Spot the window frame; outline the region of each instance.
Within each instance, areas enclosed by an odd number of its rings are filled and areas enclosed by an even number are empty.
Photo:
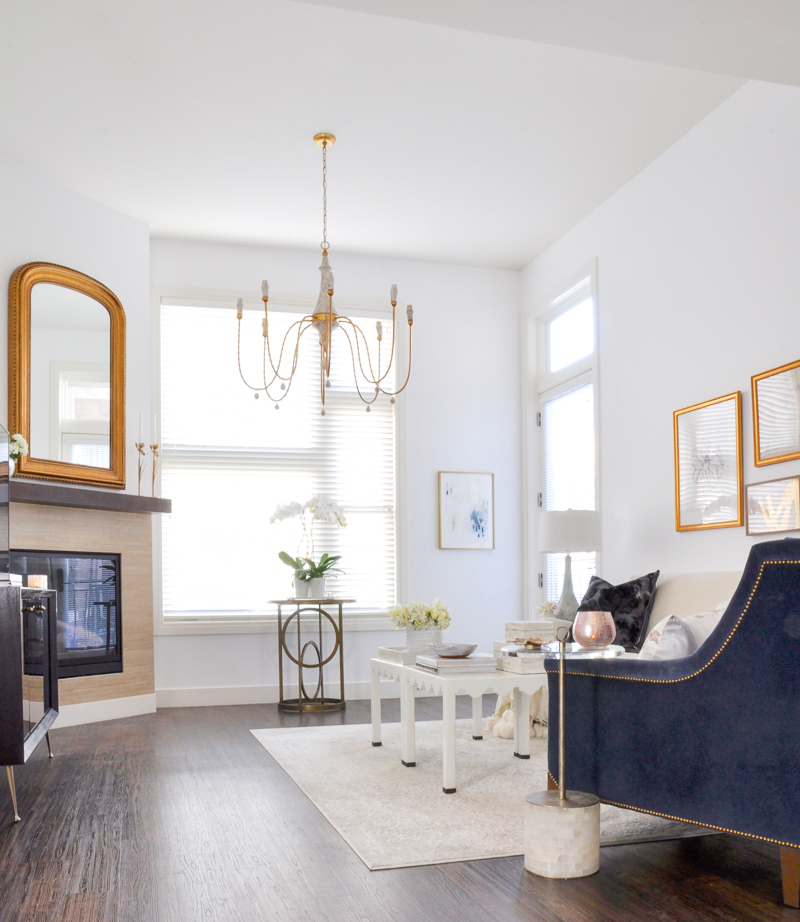
[[[524,534],[525,565],[523,586],[527,620],[538,620],[536,609],[546,598],[546,587],[539,585],[539,574],[544,574],[543,553],[538,551],[539,494],[543,492],[543,431],[540,424],[541,402],[544,397],[553,397],[587,383],[593,384],[595,445],[595,510],[602,524],[601,486],[602,482],[599,379],[600,361],[599,309],[597,277],[597,262],[596,257],[574,272],[544,296],[522,308],[522,334],[523,356],[522,400],[524,413],[523,461],[524,465],[523,490],[526,518]],[[549,372],[549,323],[588,297],[592,299],[594,334],[594,352],[555,372]],[[596,569],[600,572],[602,561],[602,546],[596,549]]]
[[[162,516],[153,516],[153,627],[155,636],[184,635],[278,633],[277,612],[243,618],[219,613],[219,617],[205,614],[196,621],[189,617],[179,620],[165,619],[163,604]],[[161,415],[161,305],[229,308],[234,323],[236,299],[242,297],[246,310],[264,309],[261,297],[250,290],[226,290],[165,286],[151,289],[150,340],[151,373],[150,378],[151,420],[153,411]],[[407,597],[407,554],[408,538],[403,505],[408,493],[406,468],[404,464],[407,430],[405,401],[398,399],[395,405],[395,566],[398,598]],[[346,605],[343,610],[343,627],[349,631],[382,631],[395,629],[385,610],[349,612]],[[371,299],[348,300],[336,298],[342,313],[352,317],[385,317],[391,323],[391,309],[387,310],[384,304]],[[285,295],[277,292],[270,297],[270,303],[280,310],[306,314],[313,312],[317,300],[303,296]],[[405,350],[401,335],[397,358],[401,359],[399,367],[404,367]],[[156,478],[156,492],[161,495],[161,473],[159,468]],[[323,625],[323,630],[332,630],[329,625]]]

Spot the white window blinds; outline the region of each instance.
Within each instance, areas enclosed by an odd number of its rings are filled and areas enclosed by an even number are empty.
[[[327,584],[337,597],[356,598],[355,610],[381,611],[395,604],[395,415],[388,398],[379,399],[368,414],[355,389],[350,351],[341,332],[335,333],[331,385],[326,391],[326,416],[320,415],[319,346],[308,333],[301,344],[297,373],[279,410],[262,393],[257,400],[241,381],[236,363],[237,323],[234,309],[163,305],[162,310],[162,494],[172,499],[174,512],[163,521],[163,598],[165,620],[260,617],[271,610],[267,600],[291,596],[292,570],[277,559],[280,550],[297,555],[302,531],[298,519],[269,524],[276,505],[294,500],[302,503],[316,492],[331,497],[343,507],[348,524],[346,528],[316,523],[314,555],[343,555],[339,565],[346,573]],[[242,323],[242,370],[251,385],[263,384],[261,311],[245,311]],[[270,340],[277,344],[298,314],[270,310]],[[364,329],[374,328],[376,318],[363,320]],[[360,378],[362,393],[371,396],[369,386]],[[381,360],[388,361],[388,347]]]
[[[594,389],[591,382],[542,401],[544,491],[544,508],[551,511],[595,509],[595,444]]]

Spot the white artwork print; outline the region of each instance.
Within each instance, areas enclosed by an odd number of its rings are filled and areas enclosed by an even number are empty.
[[[493,475],[488,473],[439,472],[439,489],[440,549],[492,549],[494,545]]]

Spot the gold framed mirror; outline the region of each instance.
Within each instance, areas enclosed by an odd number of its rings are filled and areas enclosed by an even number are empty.
[[[83,273],[54,264],[38,262],[21,266],[12,274],[9,286],[9,431],[22,434],[29,443],[29,454],[18,459],[17,476],[121,489],[125,488],[125,313],[119,300],[107,287]]]
[[[755,464],[758,467],[800,458],[800,361],[795,361],[751,377]]]

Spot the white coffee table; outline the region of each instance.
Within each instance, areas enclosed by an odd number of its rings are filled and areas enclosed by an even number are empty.
[[[515,717],[514,726],[514,756],[524,759],[530,758],[530,737],[529,728],[530,696],[547,684],[547,676],[543,673],[519,675],[497,670],[471,674],[439,675],[413,666],[403,666],[401,680],[401,759],[404,765],[411,767],[416,764],[415,743],[415,689],[424,690],[443,697],[443,737],[442,744],[443,790],[445,794],[456,793],[456,697],[460,692],[472,696],[473,728],[473,739],[481,740],[483,731],[482,694],[493,692],[500,696],[513,693]]]

